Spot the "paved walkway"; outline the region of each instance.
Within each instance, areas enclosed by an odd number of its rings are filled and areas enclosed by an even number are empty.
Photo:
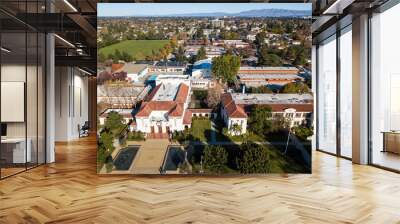
[[[148,139],[142,143],[130,169],[130,173],[135,174],[160,174],[159,170],[163,163],[163,162],[169,142],[167,139]]]
[[[215,121],[211,120],[211,144],[215,142],[216,142],[216,137],[217,127],[216,129],[217,125],[213,122]]]

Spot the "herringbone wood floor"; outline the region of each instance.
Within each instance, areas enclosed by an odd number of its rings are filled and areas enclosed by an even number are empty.
[[[271,175],[261,177],[209,178],[204,177],[176,178],[156,178],[124,176],[97,176],[96,171],[96,141],[92,138],[65,145],[57,145],[57,163],[40,167],[10,178],[0,181],[0,223],[173,223],[375,223],[400,223],[400,175],[366,166],[353,165],[348,161],[317,152],[313,154],[313,175],[291,175],[287,176]]]

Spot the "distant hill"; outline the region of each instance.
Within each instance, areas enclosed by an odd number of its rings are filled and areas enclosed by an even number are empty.
[[[254,10],[244,11],[237,13],[212,12],[210,13],[198,13],[176,14],[168,14],[151,16],[147,15],[134,15],[131,17],[222,17],[226,16],[237,17],[271,17],[275,18],[286,17],[292,17],[290,18],[297,17],[307,17],[311,16],[311,11],[305,10],[297,10],[277,9],[261,9],[257,10]]]

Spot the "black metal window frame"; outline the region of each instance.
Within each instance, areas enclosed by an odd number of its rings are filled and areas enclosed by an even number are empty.
[[[353,23],[348,23],[342,27],[337,23],[332,26],[335,30],[321,39],[316,45],[316,49],[315,53],[316,59],[316,78],[315,80],[316,92],[315,96],[316,100],[316,112],[315,110],[316,116],[316,135],[315,139],[316,143],[316,150],[321,152],[342,158],[349,160],[352,160],[352,158],[342,155],[341,148],[341,130],[340,105],[341,101],[340,96],[340,81],[341,77],[340,48],[340,38],[343,34],[347,32],[352,32],[347,30]],[[335,153],[329,152],[319,147],[319,133],[320,129],[319,124],[319,99],[318,95],[320,90],[319,85],[319,75],[320,77],[319,70],[320,65],[319,48],[321,43],[327,40],[333,36],[335,36],[334,40],[331,41],[336,41],[336,58],[335,62],[336,66],[336,149]]]

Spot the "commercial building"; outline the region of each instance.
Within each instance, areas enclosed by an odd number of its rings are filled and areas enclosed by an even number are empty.
[[[176,73],[180,72],[183,73],[186,69],[187,64],[182,62],[163,61],[158,61],[158,62],[148,68],[148,72],[154,73],[152,72],[165,73]]]
[[[196,55],[201,47],[204,47],[205,49],[207,58],[211,59],[222,55],[226,52],[225,48],[220,46],[214,46],[210,45],[206,46],[202,46],[196,45],[198,46],[186,46],[185,49],[185,55],[188,59],[189,58]]]
[[[216,19],[212,20],[211,19],[211,24],[213,28],[223,28],[224,26],[224,20]]]
[[[256,87],[269,85],[276,86],[282,86],[292,82],[300,81],[304,81],[304,78],[299,74],[299,70],[295,67],[255,67],[241,66],[238,72],[238,78],[241,83],[248,87]]]
[[[118,71],[122,71],[127,73],[127,79],[130,81],[135,82],[139,82],[139,79],[143,79],[145,77],[149,70],[148,67],[150,67],[146,64],[142,64],[126,63],[123,67],[118,70]]]
[[[215,46],[225,46],[231,48],[246,48],[250,46],[249,43],[245,42],[242,40],[220,40],[218,41],[214,41],[213,44]]]

